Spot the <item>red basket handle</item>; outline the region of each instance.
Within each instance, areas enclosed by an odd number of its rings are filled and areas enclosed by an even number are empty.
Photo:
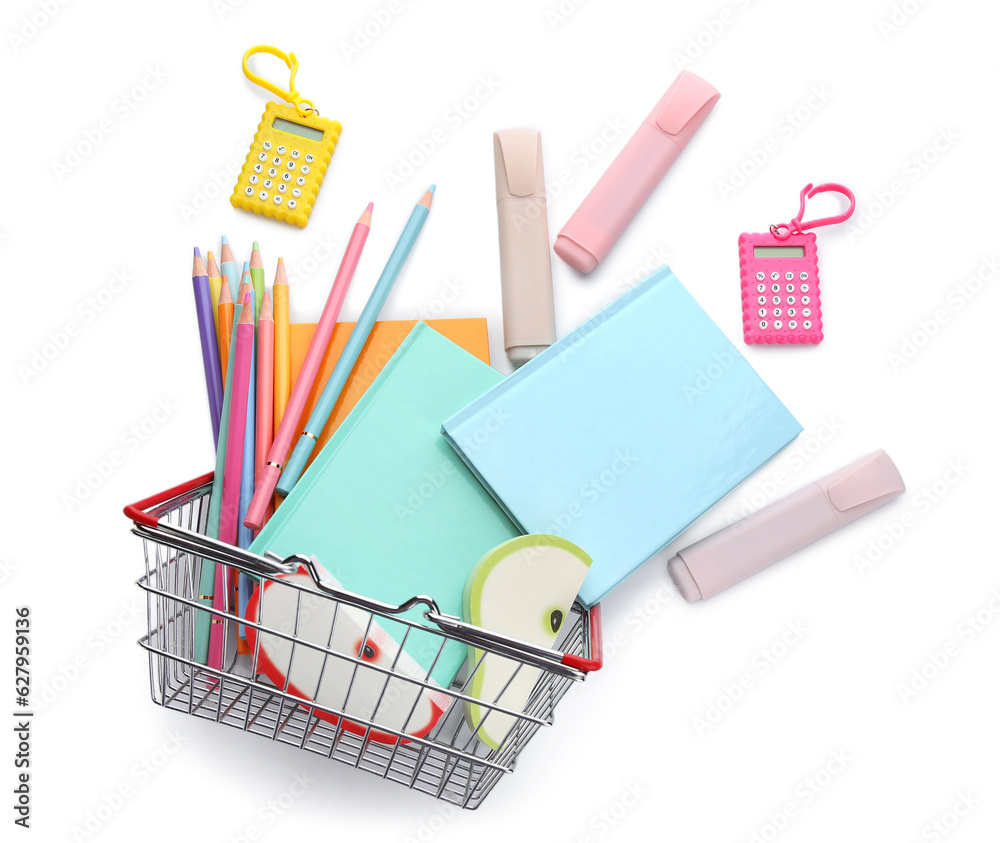
[[[153,528],[158,527],[158,517],[144,511],[159,505],[171,499],[187,493],[213,480],[215,472],[209,472],[199,477],[143,499],[135,503],[126,505],[123,510],[125,515],[134,522]]]
[[[592,658],[585,658],[564,652],[561,662],[568,666],[584,672],[590,672],[598,670],[603,666],[603,650],[601,616],[600,604],[596,604],[588,610],[589,620],[589,648]]]

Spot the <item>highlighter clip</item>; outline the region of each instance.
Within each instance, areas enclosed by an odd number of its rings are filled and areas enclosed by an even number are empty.
[[[785,224],[775,224],[770,226],[770,232],[777,240],[784,240],[793,234],[798,234],[812,228],[842,223],[851,217],[855,208],[855,196],[849,188],[837,183],[826,183],[816,186],[810,183],[803,188],[800,193],[800,203],[798,213],[792,220]],[[826,192],[834,192],[839,193],[849,199],[850,204],[847,210],[843,213],[802,223],[806,199]]]

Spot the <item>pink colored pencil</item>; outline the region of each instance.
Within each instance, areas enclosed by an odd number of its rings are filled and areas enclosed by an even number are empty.
[[[218,539],[233,546],[237,545],[241,472],[247,413],[232,411],[229,420]],[[230,406],[234,408],[247,407],[254,337],[253,309],[245,306],[252,298],[247,294],[243,302],[243,307],[236,331]],[[223,618],[213,615],[209,641],[208,667],[222,669],[226,626]],[[217,564],[213,608],[226,612],[230,611],[232,572],[228,566]]]
[[[255,478],[258,483],[273,439],[274,348],[275,326],[270,293],[264,292],[257,326],[257,357]],[[265,523],[270,514],[272,507],[268,506],[265,512]]]
[[[273,494],[292,443],[298,432],[302,414],[335,327],[339,313],[369,234],[373,204],[369,204],[355,226],[297,379],[292,389],[281,423],[275,436],[243,522],[245,526],[257,530],[262,526],[267,508]]]

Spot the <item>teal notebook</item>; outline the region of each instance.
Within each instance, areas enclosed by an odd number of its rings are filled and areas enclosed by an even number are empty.
[[[591,607],[799,434],[800,425],[666,266],[444,422],[444,435],[525,533],[546,532],[562,536],[583,548],[593,560],[580,593],[581,602]]]
[[[443,612],[461,616],[463,592],[469,573],[485,552],[520,533],[440,434],[441,422],[502,380],[504,376],[419,321],[250,547],[253,552],[314,555],[345,590],[397,606],[417,594],[431,596]],[[404,648],[425,670],[433,666],[432,678],[447,688],[467,656],[467,647],[450,640],[434,665],[441,638],[414,630]],[[384,630],[401,643],[405,626],[380,620]],[[422,605],[403,616],[422,621]]]

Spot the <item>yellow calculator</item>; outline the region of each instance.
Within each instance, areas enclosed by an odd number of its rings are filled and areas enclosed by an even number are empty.
[[[232,206],[302,227],[306,226],[325,174],[342,130],[340,122],[320,117],[311,101],[302,98],[295,89],[295,77],[298,65],[294,54],[287,55],[271,47],[259,46],[251,48],[244,56],[243,70],[250,80],[287,100],[291,105],[268,103],[231,197]],[[292,71],[288,92],[279,89],[249,71],[246,60],[257,52],[266,52],[281,58]]]

